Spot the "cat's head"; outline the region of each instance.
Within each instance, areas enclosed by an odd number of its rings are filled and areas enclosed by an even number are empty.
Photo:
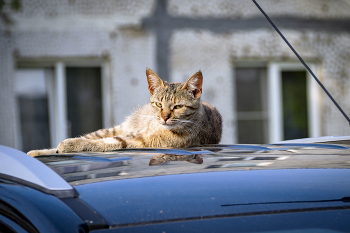
[[[149,87],[148,88],[151,95],[150,99],[153,109],[157,114],[157,118],[162,126],[167,129],[172,129],[172,128],[194,122],[196,114],[201,105],[200,97],[202,92],[202,85],[203,79],[201,71],[199,71],[194,74],[184,83],[169,83],[163,80],[154,72],[150,69],[146,70],[147,79]]]

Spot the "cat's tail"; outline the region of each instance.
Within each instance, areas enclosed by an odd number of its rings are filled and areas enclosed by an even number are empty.
[[[41,155],[45,155],[56,154],[57,152],[57,148],[52,148],[54,149],[48,149],[36,150],[32,150],[27,153],[29,155],[33,157]]]

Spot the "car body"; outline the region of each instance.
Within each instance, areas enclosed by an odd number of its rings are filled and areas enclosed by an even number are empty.
[[[303,141],[292,141],[269,145],[209,145],[200,147],[181,149],[124,149],[102,153],[84,153],[56,154],[32,158],[24,153],[11,148],[0,146],[0,229],[15,232],[169,232],[350,232],[350,150],[349,137],[335,138],[307,139]]]

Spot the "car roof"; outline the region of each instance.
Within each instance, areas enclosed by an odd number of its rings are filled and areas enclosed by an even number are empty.
[[[284,143],[265,145],[210,145],[199,147],[176,149],[154,148],[126,149],[122,149],[110,152],[97,153],[93,152],[48,155],[35,157],[39,160],[47,165],[73,186],[88,183],[98,182],[108,180],[164,175],[218,171],[249,170],[287,169],[306,168],[350,168],[349,159],[350,151],[347,145],[322,144],[318,143],[289,143]]]
[[[224,145],[220,144],[197,147],[172,149],[168,148],[154,148],[122,149],[103,153],[91,152],[49,155],[32,158],[22,152],[4,146],[0,146],[0,155],[3,162],[1,168],[1,177],[25,184],[45,192],[60,196],[76,196],[72,186],[109,180],[115,180],[131,178],[173,174],[196,173],[218,171],[253,170],[316,168],[348,168],[350,165],[348,157],[349,153],[349,136],[344,137],[326,137],[306,139],[307,144],[301,140],[280,142],[275,144],[263,145]],[[327,140],[333,142],[340,144],[327,144]]]

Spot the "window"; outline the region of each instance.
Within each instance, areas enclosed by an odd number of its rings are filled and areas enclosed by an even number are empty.
[[[22,150],[27,151],[37,148],[46,148],[50,147],[49,117],[48,111],[48,94],[45,79],[45,70],[41,69],[21,69],[16,71],[15,80],[15,89],[18,113],[19,113],[19,123],[21,131],[20,136],[20,141]]]
[[[238,139],[238,143],[246,143],[250,144],[267,143],[268,138],[267,117],[267,110],[266,79],[266,68],[236,68],[236,99],[237,117]]]
[[[318,99],[319,93],[319,89],[318,85],[302,65],[297,63],[284,63],[272,62],[256,66],[244,64],[235,68],[235,72],[234,82],[235,86],[236,132],[236,142],[241,143],[271,143],[285,140],[309,137],[315,137],[320,136]],[[315,70],[316,66],[311,64],[310,68]]]
[[[16,147],[25,151],[35,149],[55,147],[63,140],[69,137],[76,137],[111,125],[109,113],[109,88],[106,81],[107,77],[106,66],[103,64],[87,64],[87,65],[58,62],[50,66],[46,65],[45,67],[35,64],[35,68],[24,68],[20,66],[16,72],[16,88],[19,118],[18,122],[20,130],[18,137],[21,144]]]
[[[66,84],[67,102],[68,124],[68,137],[77,137],[82,135],[102,128],[102,106],[101,83],[101,71],[100,67],[91,67],[87,68],[73,67],[68,67],[66,70]]]
[[[285,140],[296,139],[301,138],[305,138],[309,136],[308,122],[307,103],[307,82],[306,71],[282,71],[281,75],[282,79],[282,94],[283,116],[283,135]]]
[[[301,63],[276,62],[272,62],[267,65],[268,70],[269,118],[269,130],[270,134],[269,139],[270,143],[291,139],[298,137],[316,137],[320,136],[319,92],[320,88],[317,83]],[[301,110],[293,110],[294,117],[293,121],[297,121],[297,118],[304,117],[304,123],[298,123],[299,131],[303,129],[304,133],[292,136],[292,129],[294,126],[290,125],[287,114],[291,111],[292,107],[290,102],[298,103],[298,105]],[[299,90],[297,89],[304,90],[302,96],[304,96],[297,101],[295,100],[283,103],[283,96],[286,98],[291,98],[291,96],[288,97],[288,93],[283,93],[283,85],[285,91],[290,91],[294,93]],[[312,71],[316,74],[316,65],[311,63],[309,66]],[[287,83],[289,87],[287,88]]]

